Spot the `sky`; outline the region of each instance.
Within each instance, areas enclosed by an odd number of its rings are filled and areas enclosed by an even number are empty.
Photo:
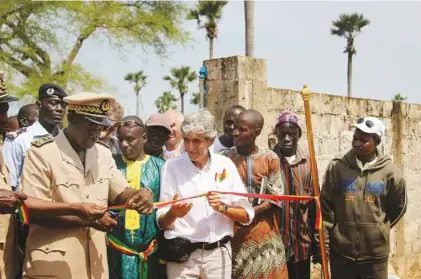
[[[421,84],[419,77],[421,70],[421,18],[419,14],[421,2],[303,2],[299,1],[291,2],[255,1],[255,57],[267,60],[269,87],[299,90],[307,83],[312,91],[338,95],[346,95],[347,85],[346,76],[347,58],[343,51],[345,47],[345,39],[330,35],[331,23],[342,13],[363,13],[371,22],[356,39],[357,54],[354,58],[353,67],[353,97],[389,100],[397,93],[405,95],[410,103],[421,103]],[[199,71],[203,61],[208,58],[209,43],[205,36],[205,30],[198,30],[195,21],[186,21],[184,28],[191,33],[192,41],[185,46],[173,46],[168,49],[168,57],[163,59],[151,53],[146,53],[139,47],[122,54],[111,48],[106,42],[93,39],[87,40],[76,58],[87,70],[106,79],[114,90],[114,94],[124,107],[126,115],[136,113],[136,102],[132,84],[123,80],[126,73],[142,70],[148,77],[147,84],[141,91],[143,105],[142,118],[157,110],[153,102],[165,91],[171,89],[167,81],[163,81],[162,76],[169,74],[170,68],[185,65]],[[244,6],[242,1],[232,1],[225,6],[219,26],[219,34],[214,46],[214,58],[245,55]],[[190,93],[185,99],[185,113],[197,111],[198,107],[190,104],[191,92],[198,92],[198,81],[190,86]]]

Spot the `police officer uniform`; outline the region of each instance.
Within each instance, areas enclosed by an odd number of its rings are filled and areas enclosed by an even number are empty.
[[[41,124],[38,120],[34,124],[26,128],[24,132],[14,139],[6,139],[3,151],[5,162],[9,169],[10,175],[10,182],[13,189],[18,190],[22,168],[27,150],[30,148],[32,141],[42,138],[50,134]],[[68,95],[63,88],[58,85],[50,83],[42,84],[39,89],[38,100],[42,100],[54,96],[62,99]],[[56,136],[59,132],[59,128],[55,127],[51,134]]]
[[[0,279],[14,279],[16,275],[16,263],[17,251],[15,243],[15,232],[14,227],[12,222],[11,224],[11,217],[10,213],[5,215],[0,215]],[[0,189],[11,190],[9,178],[9,173],[8,169],[4,163],[3,156],[0,151]],[[0,103],[8,103],[19,100],[15,97],[10,95],[6,92],[6,86],[4,80],[4,72],[0,70]]]
[[[27,154],[23,168],[21,180],[21,184],[24,193],[44,200],[71,203],[90,202],[107,207],[108,201],[112,202],[129,186],[122,173],[117,169],[109,149],[100,143],[95,144],[92,148],[86,150],[84,164],[72,146],[62,130],[55,138],[48,136],[34,141]],[[35,225],[30,225],[26,246],[23,273],[23,278],[98,279],[104,279],[109,278],[108,272],[105,233],[91,228],[84,227],[72,228],[51,228]],[[78,93],[65,98],[64,101],[68,103],[68,111],[84,115],[89,120],[101,124],[107,125],[111,124],[107,118],[107,112],[113,100],[113,96],[90,93]]]

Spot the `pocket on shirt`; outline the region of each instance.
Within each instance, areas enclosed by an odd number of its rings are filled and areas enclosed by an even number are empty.
[[[45,244],[47,245],[36,246],[32,246],[28,245],[27,248],[26,262],[24,267],[25,271],[24,278],[28,278],[26,276],[30,278],[62,278],[57,275],[70,271],[69,267],[65,259],[66,251],[64,247],[53,245],[55,244]]]
[[[79,174],[62,174],[57,177],[55,181],[55,187],[51,187],[53,191],[51,199],[55,201],[61,201],[69,203],[75,203],[83,201],[81,198],[83,194],[83,188],[84,182],[81,176],[83,175]]]
[[[81,184],[81,182],[79,176],[82,176],[79,174],[65,174],[58,176],[56,179],[56,184],[58,188],[63,188],[68,189],[75,188],[79,189]]]
[[[109,172],[109,170],[101,170],[97,175],[93,175],[94,179],[94,183],[93,185],[94,189],[91,189],[91,193],[94,195],[95,199],[99,201],[101,204],[105,205],[108,203],[109,191],[110,182],[111,176]]]

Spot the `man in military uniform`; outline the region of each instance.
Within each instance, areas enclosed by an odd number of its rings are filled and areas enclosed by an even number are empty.
[[[0,279],[8,278],[10,277],[6,277],[7,274],[13,276],[13,269],[11,269],[6,271],[5,266],[12,262],[15,256],[13,253],[5,253],[6,240],[9,229],[10,215],[6,213],[12,213],[16,207],[22,200],[26,199],[26,195],[19,193],[15,193],[11,192],[10,184],[8,184],[9,178],[8,170],[3,163],[3,157],[0,151],[0,213],[5,215],[0,215]],[[0,134],[4,133],[7,126],[9,103],[18,100],[16,97],[7,94],[4,79],[4,72],[0,70]],[[12,240],[7,242],[10,244],[14,241]]]
[[[149,188],[135,189],[131,188],[120,171],[116,167],[110,150],[98,141],[102,128],[111,124],[107,117],[110,101],[114,100],[113,96],[90,93],[79,93],[63,98],[68,105],[68,127],[62,131],[54,138],[50,136],[34,141],[26,156],[22,174],[21,183],[24,193],[44,200],[71,203],[88,201],[104,206],[108,204],[128,204],[130,209],[134,209],[143,214],[150,214],[153,209],[152,199],[154,195]],[[31,225],[27,241],[23,271],[23,278],[54,278],[69,279],[73,278],[82,279],[109,279],[107,261],[106,244],[104,231],[111,231],[117,224],[108,212],[99,221],[91,222],[72,216],[67,216],[51,218],[36,218],[35,222],[43,225]]]
[[[83,203],[85,204],[74,204],[54,203],[30,197],[23,193],[19,192],[11,192],[8,169],[4,163],[2,152],[0,152],[0,244],[0,279],[13,279],[16,277],[18,268],[17,264],[19,255],[17,248],[15,238],[14,222],[10,222],[11,218],[10,214],[15,212],[16,208],[24,201],[28,207],[29,214],[32,216],[44,216],[73,215],[78,216],[83,219],[94,220],[102,217],[105,213],[105,209],[93,204]],[[6,86],[3,79],[5,74],[0,71],[0,121],[7,120],[7,115],[9,107],[8,103],[18,99],[6,93]]]
[[[21,173],[26,153],[30,146],[32,141],[50,135],[56,136],[59,132],[59,127],[63,119],[66,109],[66,105],[63,100],[67,95],[64,89],[58,85],[49,83],[47,83],[40,86],[39,91],[38,100],[36,104],[39,108],[39,120],[29,127],[8,145],[4,147],[4,158],[9,169],[10,173],[11,186],[16,190],[18,190]]]

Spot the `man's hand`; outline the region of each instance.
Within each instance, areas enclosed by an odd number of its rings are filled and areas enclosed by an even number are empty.
[[[194,205],[190,202],[181,202],[183,201],[175,203],[171,206],[170,211],[172,214],[178,218],[182,218],[190,211],[193,206]],[[173,200],[177,200],[179,196],[180,195],[176,194],[175,195],[173,198]]]
[[[77,204],[77,208],[79,213],[80,213],[79,217],[89,220],[94,220],[101,219],[104,215],[107,212],[106,207],[101,206],[91,203],[79,203],[81,204]]]
[[[112,219],[111,214],[107,212],[101,219],[94,221],[96,222],[91,223],[90,227],[91,227],[97,230],[105,232],[111,232],[116,228],[118,224],[116,220]]]
[[[216,211],[221,212],[221,211],[223,208],[224,204],[221,202],[219,194],[211,192],[207,197],[208,202],[211,207]]]
[[[143,188],[138,191],[138,193],[133,196],[128,202],[129,208],[135,210],[139,213],[148,215],[152,213],[153,211],[153,194],[150,190]]]
[[[14,192],[7,190],[2,190],[4,189],[0,190],[0,214],[8,214],[12,213],[16,210],[17,206],[21,204],[22,202],[23,201],[27,199],[27,195],[21,192]]]

